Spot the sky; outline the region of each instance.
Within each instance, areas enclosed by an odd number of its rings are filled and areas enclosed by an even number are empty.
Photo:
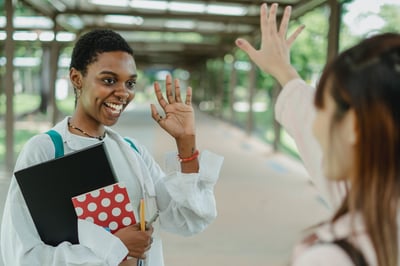
[[[356,35],[361,35],[373,29],[381,28],[384,24],[384,20],[376,15],[372,15],[366,18],[361,19],[357,17],[362,13],[370,12],[376,14],[378,13],[381,5],[385,4],[389,4],[400,5],[400,0],[356,0],[348,5],[349,12],[343,17],[344,22],[349,26],[351,31]]]

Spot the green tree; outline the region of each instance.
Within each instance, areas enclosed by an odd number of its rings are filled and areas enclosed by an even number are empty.
[[[326,59],[327,48],[327,44],[328,22],[327,17],[329,17],[329,8],[325,6],[317,8],[294,21],[289,28],[289,35],[300,25],[305,25],[305,28],[292,47],[291,61],[300,74],[302,78],[308,81],[314,79],[315,73],[319,73],[322,69]]]
[[[385,25],[383,27],[380,31],[381,32],[399,32],[400,18],[399,13],[400,15],[400,5],[391,5],[387,4],[382,6],[379,13],[378,13],[381,18],[385,21]]]

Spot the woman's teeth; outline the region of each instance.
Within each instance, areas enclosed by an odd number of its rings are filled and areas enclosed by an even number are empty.
[[[114,111],[119,112],[122,110],[123,106],[122,104],[106,103],[105,104],[106,106],[113,109]]]

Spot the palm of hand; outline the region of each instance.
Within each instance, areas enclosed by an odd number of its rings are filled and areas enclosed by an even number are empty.
[[[261,46],[259,50],[257,50],[247,41],[243,39],[238,39],[236,43],[241,49],[247,53],[254,63],[258,65],[263,71],[272,75],[278,77],[287,70],[290,65],[290,47],[304,28],[304,26],[298,27],[293,34],[292,33],[288,39],[286,36],[291,13],[291,6],[286,7],[279,27],[278,28],[276,19],[278,6],[276,3],[272,5],[269,12],[266,4],[263,4],[260,10],[260,21],[262,40]]]
[[[159,123],[160,126],[176,139],[182,137],[189,135],[195,135],[194,111],[191,103],[192,91],[190,87],[187,88],[185,102],[182,101],[180,87],[178,79],[174,81],[174,90],[172,87],[172,78],[168,75],[166,78],[166,95],[167,100],[165,99],[157,82],[154,85],[155,92],[158,102],[165,113],[165,117],[161,116],[153,104],[151,106],[152,116],[155,121]]]
[[[166,105],[164,109],[166,115],[165,119],[163,119],[159,123],[162,128],[166,130],[169,134],[175,138],[178,138],[185,135],[195,135],[194,116],[194,111],[192,106],[185,104],[181,102],[176,102],[171,104]]]

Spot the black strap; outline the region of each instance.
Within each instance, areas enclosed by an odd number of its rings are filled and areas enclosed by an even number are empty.
[[[332,243],[340,247],[349,257],[351,259],[355,266],[367,266],[368,264],[360,250],[359,250],[350,243],[345,239],[339,239],[341,240],[336,240]]]

